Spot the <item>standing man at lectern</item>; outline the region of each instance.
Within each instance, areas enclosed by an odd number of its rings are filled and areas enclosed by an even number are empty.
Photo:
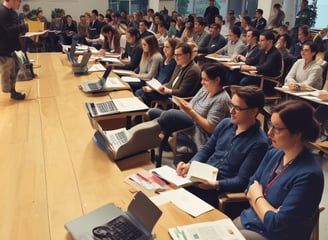
[[[21,24],[19,22],[17,12],[14,10],[19,9],[22,0],[5,0],[0,6],[0,75],[2,91],[5,92],[10,92],[12,99],[19,100],[25,100],[25,93],[16,92],[15,86],[17,73],[15,67],[15,63],[14,59],[12,55],[15,50],[20,50],[19,34],[26,32],[27,28],[25,23]]]

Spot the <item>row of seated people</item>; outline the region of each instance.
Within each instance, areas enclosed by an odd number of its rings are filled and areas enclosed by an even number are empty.
[[[281,54],[274,45],[274,36],[272,31],[265,31],[261,33],[254,29],[247,30],[247,47],[237,38],[241,31],[238,27],[234,26],[230,28],[231,34],[231,38],[225,47],[218,50],[217,54],[222,55],[235,55],[233,60],[243,63],[238,70],[231,71],[229,74],[229,80],[228,84],[248,85],[252,84],[259,85],[259,78],[239,73],[256,71],[259,74],[270,77],[275,77],[281,75],[281,69],[284,68],[284,75],[280,77],[283,81],[288,73],[285,84],[290,86],[292,89],[301,84],[319,89],[323,88],[323,70],[321,66],[316,63],[315,59],[318,48],[316,43],[308,41],[303,45],[302,58],[295,63],[296,59],[283,59]],[[139,95],[149,106],[152,100],[165,99],[171,94],[172,84],[178,83],[173,81],[179,76],[181,66],[183,69],[190,63],[194,64],[192,60],[194,54],[188,55],[183,49],[174,56],[176,40],[170,38],[165,41],[163,49],[164,55],[164,60],[161,56],[159,46],[154,35],[150,35],[141,39],[141,44],[139,43],[137,30],[133,28],[129,28],[126,33],[127,41],[126,50],[122,56],[122,62],[127,65],[114,67],[132,70],[139,72],[132,75],[143,80],[149,80],[155,77],[159,79],[163,86],[157,93],[139,83],[131,87],[138,97]],[[174,95],[181,97],[189,97],[194,95],[198,89],[196,83],[193,88],[180,88],[179,83]],[[267,95],[274,94],[273,88],[277,85],[270,84],[263,87]],[[192,81],[199,82],[200,77]],[[208,56],[217,56],[215,53]],[[184,81],[190,84],[191,86],[191,81]],[[199,73],[193,76],[200,76]],[[189,76],[193,75],[192,71]],[[184,77],[184,73],[180,76]],[[282,80],[280,84],[284,84]]]
[[[251,207],[241,212],[240,216],[234,220],[237,226],[246,239],[309,239],[314,222],[314,217],[317,211],[322,195],[324,182],[322,170],[310,150],[306,148],[306,143],[315,140],[319,133],[319,126],[314,117],[314,110],[309,104],[300,100],[288,100],[272,108],[270,126],[267,136],[263,130],[257,117],[264,105],[264,95],[262,90],[254,86],[247,86],[237,87],[232,93],[231,99],[218,83],[222,80],[224,68],[214,64],[202,69],[202,81],[204,86],[197,98],[203,99],[199,96],[207,91],[207,95],[202,102],[217,101],[222,100],[221,106],[229,111],[230,117],[226,118],[222,115],[217,126],[213,125],[209,130],[208,139],[196,153],[189,162],[178,162],[176,172],[182,176],[187,176],[191,161],[200,161],[216,167],[220,170],[216,181],[203,181],[186,189],[216,207],[218,206],[218,197],[220,193],[245,191]],[[185,103],[181,110],[160,111],[152,108],[148,114],[163,130],[169,132],[193,124],[201,126],[200,120],[212,122],[213,115],[193,117],[192,111],[198,111],[197,102]],[[219,109],[215,104],[208,106],[210,111]],[[189,117],[193,118],[194,123],[190,122]],[[216,85],[216,88],[211,88],[211,84]],[[146,126],[148,122],[140,123]],[[217,95],[211,95],[216,91]]]
[[[253,173],[258,169],[251,182],[247,192],[252,208],[242,213],[241,222],[238,226],[246,228],[243,233],[249,230],[251,234],[258,234],[259,239],[283,237],[283,235],[297,237],[309,236],[312,228],[309,222],[317,209],[322,194],[323,182],[321,169],[316,164],[312,155],[305,147],[305,142],[314,140],[318,132],[318,127],[313,119],[313,110],[309,105],[299,101],[291,101],[281,105],[273,110],[271,127],[269,133],[273,146],[281,150],[274,149],[267,152],[269,142],[256,118],[264,103],[264,96],[262,91],[254,87],[240,87],[232,96],[231,101],[222,88],[227,79],[224,67],[217,64],[203,66],[202,71],[189,79],[199,84],[201,78],[202,87],[190,103],[181,100],[180,105],[182,111],[178,110],[163,111],[156,109],[151,109],[148,114],[152,120],[158,122],[165,134],[170,134],[174,131],[194,124],[199,128],[194,134],[196,141],[202,141],[191,161],[197,160],[206,162],[220,168],[220,173],[216,182],[206,182],[188,189],[216,207],[217,205],[217,196],[223,192],[235,192],[243,191]],[[177,63],[175,70],[194,64],[191,47],[184,43],[179,43],[174,50],[175,59]],[[190,163],[178,163],[177,172],[181,175],[186,175]],[[278,183],[269,176],[273,168],[279,168],[282,172]],[[308,187],[314,183],[316,187],[314,198],[305,197]],[[143,54],[149,51],[147,40],[153,38],[150,36],[142,39]],[[163,89],[167,88],[166,96],[175,95],[173,89],[164,84]],[[289,182],[295,178],[302,182],[300,189]],[[281,195],[276,195],[286,183],[290,183],[288,189]],[[298,125],[293,124],[306,112],[306,120]],[[270,34],[267,40],[264,32],[262,42],[268,42],[273,46],[273,40]],[[298,228],[300,225],[305,225],[301,234]],[[312,175],[304,181],[303,176],[308,174]],[[175,74],[170,81],[178,81]],[[205,137],[205,141],[198,135],[197,131]],[[288,117],[284,118],[285,114],[293,116],[292,120]],[[303,216],[297,220],[294,220],[294,216]],[[219,98],[222,104],[215,103]],[[296,171],[302,168],[301,175]],[[263,164],[258,167],[264,156]],[[231,118],[225,118],[230,112]],[[311,159],[308,163],[304,158]],[[284,225],[285,221],[291,224]],[[309,210],[304,212],[304,207]],[[291,218],[295,221],[287,221]],[[250,220],[256,218],[255,222]],[[286,171],[287,166],[290,171]]]

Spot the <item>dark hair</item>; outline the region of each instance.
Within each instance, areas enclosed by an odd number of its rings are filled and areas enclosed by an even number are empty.
[[[212,23],[210,26],[210,28],[215,28],[221,30],[221,25],[216,23]]]
[[[259,40],[260,31],[258,29],[254,28],[251,28],[246,31],[248,32],[252,32],[252,36],[255,37],[256,37],[257,41]]]
[[[215,78],[220,77],[220,86],[224,86],[227,85],[228,81],[228,77],[227,69],[222,65],[214,63],[208,63],[203,65],[201,71],[206,73],[209,79],[211,80],[215,80]]]
[[[256,12],[260,14],[261,15],[263,15],[263,10],[261,9],[256,9]]]
[[[247,16],[244,16],[243,18],[248,25],[252,24],[250,23],[252,22],[251,17]]]
[[[176,23],[176,20],[174,19],[170,19],[170,23],[173,23],[171,22]]]
[[[196,22],[197,22],[202,26],[208,25],[207,24],[206,18],[201,17],[197,17],[195,21]]]
[[[234,90],[233,94],[235,94],[239,97],[245,101],[246,105],[250,108],[258,108],[259,111],[263,108],[264,104],[264,94],[262,90],[259,87],[251,85],[247,85],[249,86],[244,86],[236,87]]]
[[[278,3],[277,3],[273,5],[273,8],[280,9],[281,7],[282,6]]]
[[[222,21],[223,21],[223,16],[219,14],[214,16],[218,18]]]
[[[162,27],[166,29],[167,31],[169,28],[165,22],[161,21],[158,25],[158,27]]]
[[[239,37],[237,38],[239,38],[241,34],[241,30],[240,27],[236,26],[237,25],[232,25],[230,28],[231,32],[236,35]]]
[[[289,132],[293,133],[293,134],[297,133],[301,133],[302,137],[302,140],[307,141],[315,141],[319,134],[320,130],[318,122],[314,119],[314,110],[310,104],[304,101],[297,99],[299,100],[288,100],[272,107],[271,113],[278,113],[280,118],[284,123]]]
[[[146,59],[151,57],[155,53],[160,51],[158,41],[155,35],[151,34],[141,39],[144,40],[146,42],[149,47],[149,52],[143,52],[143,55]]]
[[[312,53],[314,52],[317,53],[313,56],[313,60],[315,60],[316,56],[316,54],[317,54],[319,50],[319,46],[317,45],[318,44],[310,40],[306,41],[305,41],[302,46],[302,49],[304,45],[310,46],[309,47]]]
[[[136,40],[137,42],[140,37],[139,31],[138,29],[133,27],[129,27],[126,31],[128,33],[132,36],[135,36],[136,38]]]
[[[182,49],[182,53],[185,54],[190,54],[191,57],[192,53],[192,49],[191,46],[187,43],[183,42],[179,42],[181,43],[178,43],[175,49],[181,48]]]
[[[263,35],[264,36],[266,40],[270,40],[274,41],[275,39],[275,38],[274,34],[272,30],[266,30],[262,31],[260,35]]]
[[[301,25],[300,27],[299,25],[298,31],[300,31],[304,36],[308,37],[310,34],[310,29],[308,25]]]
[[[149,27],[149,22],[145,19],[141,19],[139,22],[139,24],[142,23],[146,26],[147,26],[148,29]]]
[[[98,16],[98,10],[94,9],[93,9],[91,13],[96,14],[94,15]]]
[[[154,9],[150,8],[146,11],[149,12],[154,13]]]
[[[288,50],[291,46],[292,40],[290,36],[288,36],[290,35],[286,33],[282,35],[279,37],[284,37],[286,43],[286,47]]]

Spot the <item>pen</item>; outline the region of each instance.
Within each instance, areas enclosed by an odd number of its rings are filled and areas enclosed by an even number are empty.
[[[148,179],[140,174],[141,173],[136,173],[137,176],[148,183],[152,184],[150,183],[153,183]]]

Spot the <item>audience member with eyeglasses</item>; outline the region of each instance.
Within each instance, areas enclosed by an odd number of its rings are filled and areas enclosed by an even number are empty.
[[[194,96],[201,86],[201,72],[199,66],[194,62],[192,53],[192,49],[190,45],[181,41],[176,47],[174,51],[174,56],[177,64],[169,82],[161,86],[158,90],[159,93],[168,97],[172,95],[180,97],[190,97]]]
[[[239,217],[233,221],[247,240],[252,239],[274,239],[287,240],[291,239],[308,240],[310,237],[323,191],[324,181],[322,170],[310,150],[306,148],[306,143],[310,141],[315,141],[319,133],[319,128],[318,124],[314,118],[313,109],[308,103],[300,100],[290,100],[277,105],[272,108],[271,125],[268,134],[272,141],[273,148],[268,151],[264,157],[259,167],[249,181],[249,185],[246,192],[251,208],[244,210]]]
[[[231,118],[226,118],[220,122],[207,142],[188,163],[180,162],[176,170],[179,176],[187,176],[191,161],[200,161],[216,167],[219,169],[217,180],[212,182],[205,181],[198,184],[187,187],[187,189],[215,207],[218,207],[218,194],[225,192],[237,192],[244,191],[247,185],[250,176],[254,173],[267,150],[268,146],[268,138],[261,128],[260,123],[257,119],[257,115],[264,105],[264,94],[258,87],[252,86],[246,86],[242,87],[238,87],[234,90],[231,101],[229,105]]]

